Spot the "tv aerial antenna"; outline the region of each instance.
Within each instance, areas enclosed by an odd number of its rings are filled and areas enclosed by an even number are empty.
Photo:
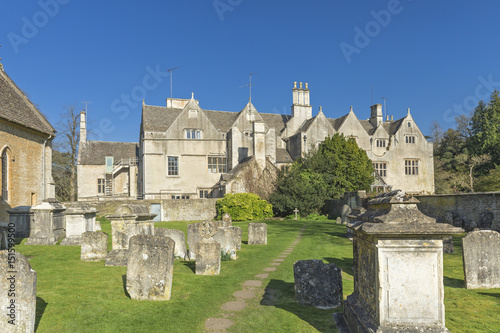
[[[252,75],[258,74],[256,73],[250,73],[249,76],[249,84],[246,84],[246,85],[239,87],[241,88],[245,87],[249,87],[249,102],[251,102],[252,90],[252,86],[257,84],[253,83],[252,82]]]
[[[167,70],[170,74],[170,82],[171,98],[173,98],[173,91],[172,86],[173,88],[172,83],[173,71],[179,68],[180,68],[180,66],[176,66],[178,67],[171,68]]]

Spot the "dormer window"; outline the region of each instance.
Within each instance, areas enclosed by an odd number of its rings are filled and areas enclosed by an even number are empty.
[[[186,129],[186,138],[189,139],[201,139],[201,130],[197,129]]]
[[[414,144],[415,142],[415,136],[409,136],[411,135],[405,137],[406,143]]]
[[[386,147],[386,140],[384,139],[377,139],[376,142],[376,146],[379,147]]]

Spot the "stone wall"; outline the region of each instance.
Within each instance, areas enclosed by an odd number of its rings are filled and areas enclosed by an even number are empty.
[[[420,202],[417,207],[426,215],[436,218],[438,222],[445,223],[449,223],[467,230],[471,230],[474,228],[485,228],[500,231],[500,192],[483,192],[479,193],[456,194],[436,195],[419,195],[415,196]]]
[[[4,221],[9,221],[9,216],[7,212],[10,208],[21,206],[33,206],[39,204],[43,200],[46,193],[44,193],[43,170],[43,151],[45,150],[46,174],[47,184],[51,178],[51,166],[52,156],[51,141],[47,141],[45,148],[43,143],[48,137],[31,130],[22,128],[7,122],[0,120],[0,156],[4,149],[8,149],[9,161],[9,198],[1,198],[1,190],[0,193],[0,222]],[[1,174],[1,162],[0,164],[0,176]]]
[[[215,218],[217,213],[215,206],[217,199],[191,199],[187,200],[113,200],[91,201],[85,201],[98,209],[98,216],[112,215],[120,205],[124,203],[145,205],[149,207],[153,203],[160,203],[161,205],[162,216],[161,221],[192,221],[211,220]]]
[[[343,198],[339,199],[330,200],[326,200],[324,206],[322,210],[322,214],[327,215],[330,219],[334,219],[342,215],[342,206],[347,205],[352,209],[364,207],[367,199],[366,191],[353,191],[351,192],[345,192]]]

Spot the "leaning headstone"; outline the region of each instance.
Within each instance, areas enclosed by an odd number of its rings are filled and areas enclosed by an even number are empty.
[[[336,224],[342,224],[342,219],[339,215],[339,217],[337,217],[336,222]]]
[[[99,231],[87,231],[82,234],[81,241],[81,261],[98,261],[106,259],[108,244],[108,236],[106,233]]]
[[[490,230],[481,230],[468,233],[462,240],[465,282],[467,289],[477,289],[500,288],[500,233]]]
[[[349,221],[348,216],[351,212],[351,208],[347,205],[343,205],[341,212],[341,218],[342,224],[347,224]]]
[[[9,252],[4,250],[0,252],[0,307],[2,311],[0,318],[0,332],[4,333],[25,332],[34,332],[35,327],[36,305],[36,296],[37,274],[32,268],[26,257],[16,252]]]
[[[213,236],[214,240],[221,244],[221,255],[225,256],[229,256],[230,260],[237,260],[237,251],[241,249],[242,234],[242,230],[240,227],[236,227],[230,226],[232,227],[219,227],[215,235]]]
[[[130,240],[130,245],[127,257],[126,289],[132,299],[137,300],[150,300],[157,301],[170,300],[171,294],[173,275],[174,255],[175,242],[170,238],[162,236],[150,235],[135,235]]]
[[[65,212],[66,238],[61,243],[61,245],[80,245],[82,240],[82,234],[87,231],[97,231],[96,218],[97,210],[93,207],[86,203],[80,202],[74,202],[68,206]]]
[[[175,242],[174,257],[184,260],[187,256],[186,241],[184,232],[180,230],[163,228],[155,228],[154,235],[161,236],[169,237]]]
[[[189,260],[195,260],[196,258],[196,243],[201,242],[202,238],[199,232],[199,229],[203,222],[199,222],[197,223],[188,224],[187,231],[187,244],[189,248],[188,254]]]
[[[112,250],[107,254],[105,264],[107,266],[127,266],[127,254],[130,238],[136,235],[154,235],[154,225],[153,218],[157,215],[149,213],[149,208],[144,205],[134,204],[123,204],[117,208],[114,214],[106,217],[111,221],[112,235]]]
[[[295,262],[293,267],[294,271],[295,295],[296,301],[301,304],[314,306],[323,309],[335,308],[341,306],[343,297],[341,269],[337,267],[334,263],[324,264],[322,260],[300,260]]]
[[[66,209],[65,206],[55,199],[46,199],[39,205],[31,208],[33,215],[33,219],[30,223],[30,235],[25,244],[28,245],[54,245],[65,237],[65,218],[64,213]]]
[[[248,226],[248,244],[251,245],[263,245],[267,244],[267,224],[263,223],[249,223]]]
[[[200,223],[199,229],[199,233],[202,239],[200,242],[196,243],[196,258],[195,273],[198,275],[220,275],[221,251],[221,245],[213,239],[213,237],[217,231],[216,225],[214,221],[206,221]]]

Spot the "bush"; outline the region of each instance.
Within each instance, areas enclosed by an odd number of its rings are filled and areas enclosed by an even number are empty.
[[[227,194],[221,199],[217,200],[216,206],[217,212],[217,219],[221,219],[225,213],[229,213],[231,216],[233,221],[240,221],[261,219],[273,217],[273,212],[272,205],[267,202],[254,193],[237,193],[235,194]]]

